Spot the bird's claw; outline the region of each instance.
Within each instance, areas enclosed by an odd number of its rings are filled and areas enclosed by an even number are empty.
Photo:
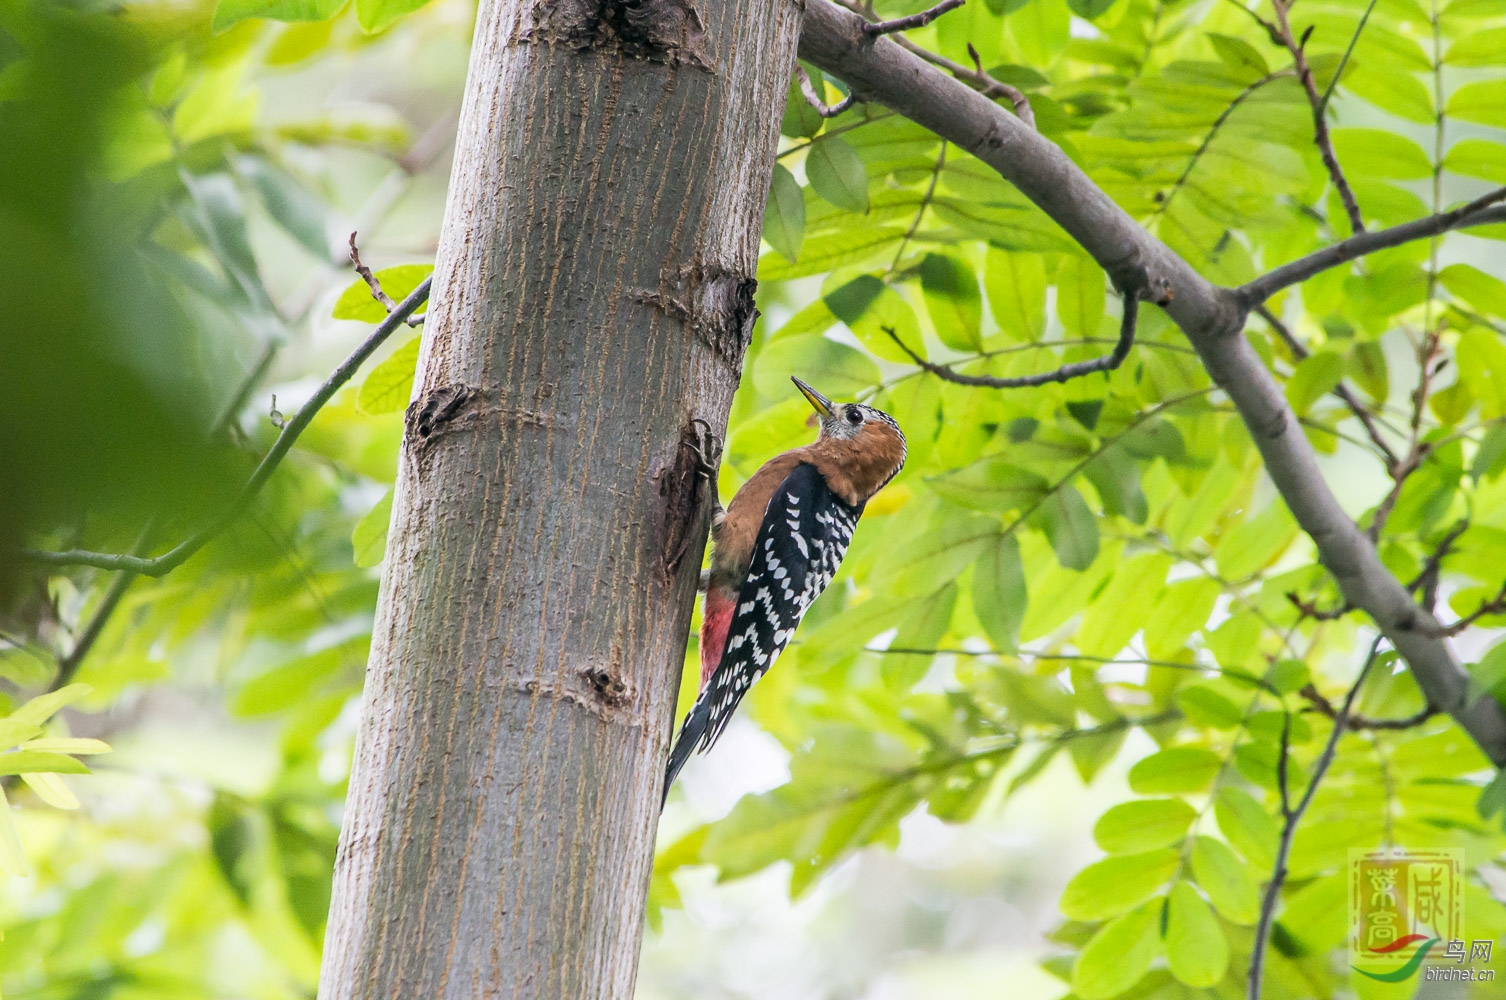
[[[716,480],[722,454],[722,442],[712,429],[708,422],[700,418],[693,418],[686,433],[686,443],[696,460],[696,472],[699,477],[713,484]]]

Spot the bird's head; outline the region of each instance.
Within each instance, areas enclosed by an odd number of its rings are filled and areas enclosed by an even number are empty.
[[[887,484],[902,468],[906,455],[905,437],[895,420],[885,412],[859,403],[834,403],[798,378],[791,376],[793,382],[818,414],[820,430],[816,447],[835,464],[843,468],[851,478],[857,494],[865,500]]]

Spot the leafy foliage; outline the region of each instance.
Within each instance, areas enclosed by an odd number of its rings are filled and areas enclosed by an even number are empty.
[[[783,865],[798,896],[861,849],[898,844],[902,821],[922,811],[953,825],[998,812],[1043,775],[1124,773],[1129,797],[1103,803],[1092,834],[1103,854],[1065,884],[1049,969],[1079,998],[1240,996],[1290,797],[1300,796],[1332,729],[1332,708],[1357,674],[1367,632],[1265,475],[1249,432],[1166,316],[1145,305],[1136,346],[1121,369],[1039,389],[995,391],[949,383],[916,367],[893,339],[962,373],[1017,377],[1106,353],[1118,329],[1118,296],[1066,232],[977,159],[885,109],[860,103],[832,120],[815,115],[792,84],[765,223],[758,326],[729,432],[721,487],[725,498],[771,454],[810,439],[803,403],[787,391],[791,371],[833,396],[866,400],[897,417],[911,447],[905,472],[869,506],[843,567],[747,710],[790,754],[790,781],[711,819],[673,798],[651,890],[650,919],[679,904],[677,884],[704,865],[726,880]],[[229,717],[275,721],[275,761],[254,788],[208,781],[205,799],[169,810],[189,836],[136,869],[113,869],[94,856],[107,834],[80,821],[84,843],[47,852],[61,906],[6,921],[0,974],[62,992],[91,977],[167,995],[201,995],[214,928],[236,927],[276,996],[306,992],[315,977],[348,750],[347,709],[359,692],[390,508],[397,442],[422,339],[401,343],[318,418],[249,520],[168,578],[132,583],[81,668],[96,710],[194,670],[223,688]],[[1375,253],[1278,295],[1243,334],[1281,384],[1326,474],[1377,538],[1385,564],[1420,596],[1466,621],[1473,699],[1506,696],[1506,643],[1496,645],[1506,537],[1506,288],[1497,225]],[[917,44],[1024,90],[1040,127],[1120,205],[1213,281],[1232,285],[1350,235],[1349,222],[1313,141],[1313,113],[1287,53],[1241,5],[1177,0],[974,2],[908,35]],[[259,85],[291,65],[344,58],[419,4],[222,1],[148,50],[111,125],[101,184],[131,210],[139,249],[206,330],[209,380],[238,413],[242,386],[305,319],[266,278],[279,252],[316,267],[329,261],[338,185],[307,173],[310,152],[353,147],[375,160],[403,153],[408,129],[383,112],[268,116]],[[1321,93],[1330,91],[1334,149],[1371,227],[1407,222],[1506,182],[1502,7],[1493,0],[1306,0],[1291,12]],[[1344,872],[1349,848],[1463,846],[1481,868],[1501,858],[1506,784],[1392,657],[1376,668],[1294,840],[1266,967],[1269,995],[1331,997],[1374,988],[1342,972]],[[106,595],[107,574],[59,576],[0,664],[14,691],[40,690]],[[43,801],[62,802],[54,776],[94,743],[27,732],[4,755]],[[197,956],[164,973],[126,940],[143,912],[162,926],[166,951]],[[1501,936],[1506,912],[1477,872],[1467,901],[1471,936]],[[384,312],[357,280],[332,305],[335,318],[374,323]],[[95,920],[89,967],[56,941],[83,913]],[[119,529],[68,523],[56,540],[123,547]],[[431,268],[413,263],[376,272],[394,299]],[[241,426],[246,465],[272,434],[265,419]],[[921,2],[880,0],[880,17],[916,12]],[[40,828],[30,808],[15,811],[23,834]],[[692,647],[681,700],[696,686]],[[94,874],[63,885],[66,864]],[[818,93],[838,88],[807,66]]]

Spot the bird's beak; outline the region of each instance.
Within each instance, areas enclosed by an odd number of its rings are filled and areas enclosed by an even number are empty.
[[[835,415],[834,410],[834,404],[811,387],[798,378],[791,376],[791,380],[797,387],[820,416],[824,419],[833,419]]]

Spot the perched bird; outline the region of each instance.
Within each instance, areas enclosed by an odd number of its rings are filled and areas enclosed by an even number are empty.
[[[720,736],[746,691],[771,667],[793,635],[805,612],[833,578],[866,503],[901,470],[906,456],[905,437],[891,416],[866,405],[833,403],[797,378],[791,378],[819,415],[820,430],[816,442],[784,452],[767,462],[738,490],[726,512],[717,511],[712,526],[713,550],[700,636],[701,692],[678,735],[667,764],[665,795],[692,752],[709,749]]]

